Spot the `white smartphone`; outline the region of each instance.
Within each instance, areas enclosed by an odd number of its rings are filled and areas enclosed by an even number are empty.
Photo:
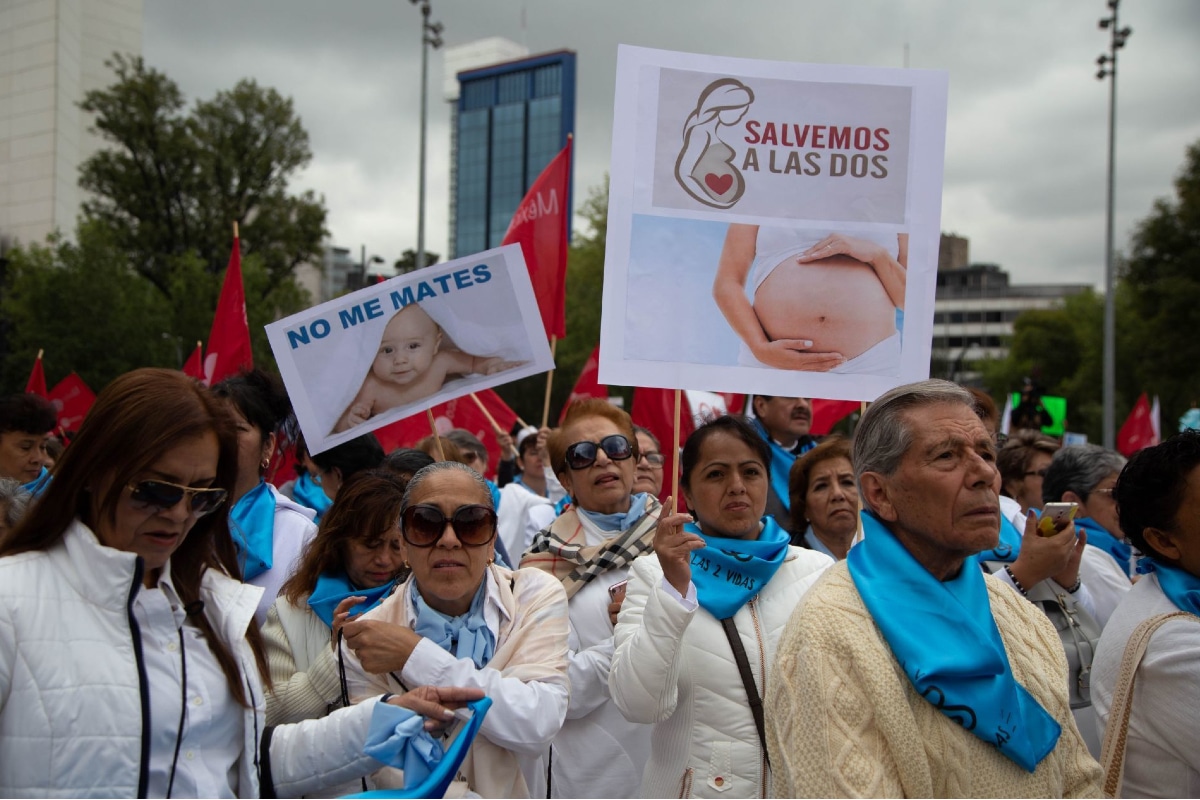
[[[1078,504],[1073,502],[1052,502],[1044,505],[1038,527],[1039,535],[1045,537],[1053,536],[1067,527],[1072,521],[1078,510]]]

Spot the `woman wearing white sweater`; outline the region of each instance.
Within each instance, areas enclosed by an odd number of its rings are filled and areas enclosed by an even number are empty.
[[[400,507],[406,482],[390,470],[376,469],[355,473],[345,482],[293,576],[283,585],[280,596],[271,607],[263,632],[273,689],[267,694],[267,723],[273,725],[320,717],[343,704],[337,653],[338,631],[349,616],[364,613],[378,605],[392,591],[403,566],[399,521]]]
[[[691,514],[671,514],[658,522],[653,555],[635,560],[616,628],[616,649],[608,682],[613,699],[628,720],[656,724],[642,786],[642,797],[766,797],[770,783],[761,704],[779,636],[800,598],[833,561],[823,554],[789,545],[789,535],[765,515],[770,456],[764,441],[740,418],[726,416],[700,427],[688,439],[682,453],[682,489]]]

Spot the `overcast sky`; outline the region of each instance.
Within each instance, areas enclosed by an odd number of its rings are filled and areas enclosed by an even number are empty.
[[[971,261],[999,263],[1018,282],[1084,282],[1103,284],[1109,83],[1095,78],[1097,56],[1108,49],[1108,36],[1096,23],[1108,10],[1103,0],[606,0],[433,0],[433,19],[443,22],[448,46],[498,35],[526,45],[534,54],[565,48],[578,52],[575,205],[602,181],[609,165],[616,49],[619,43],[739,57],[896,67],[908,67],[949,71],[950,89],[942,230],[969,237]],[[420,70],[420,11],[407,0],[203,0],[146,0],[142,51],[148,63],[175,79],[190,99],[205,98],[247,76],[290,96],[311,138],[313,162],[296,183],[324,195],[333,243],[393,259],[416,243]],[[1119,57],[1116,232],[1118,249],[1157,198],[1170,196],[1187,145],[1200,139],[1200,3],[1190,0],[1125,0],[1120,21],[1135,31]],[[431,53],[426,248],[445,256],[448,233],[449,113],[442,96],[443,69],[440,51]]]

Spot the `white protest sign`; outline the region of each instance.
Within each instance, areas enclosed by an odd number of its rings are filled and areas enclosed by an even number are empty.
[[[948,76],[941,72],[773,62],[696,55],[622,46],[618,56],[601,339],[600,383],[870,401],[893,386],[928,377],[938,250]]]
[[[405,274],[322,304],[266,326],[268,338],[310,451],[314,454],[448,400],[552,369],[553,362],[520,246],[512,245]]]

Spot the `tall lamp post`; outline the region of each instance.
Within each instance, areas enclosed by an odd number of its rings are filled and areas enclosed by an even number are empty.
[[[422,61],[420,115],[418,213],[418,235],[416,259],[416,269],[422,269],[425,265],[425,245],[424,241],[425,225],[426,141],[427,117],[427,81],[429,48],[440,48],[443,43],[441,36],[443,25],[439,22],[430,22],[431,9],[429,0],[410,0],[419,7],[422,15]]]
[[[1115,445],[1115,357],[1114,214],[1115,138],[1117,53],[1125,44],[1132,31],[1128,26],[1122,29],[1118,25],[1118,0],[1107,0],[1112,16],[1099,19],[1099,27],[1110,31],[1109,52],[1098,57],[1097,80],[1110,79],[1110,96],[1108,138],[1107,212],[1106,235],[1105,307],[1103,343],[1103,446],[1111,450]]]

